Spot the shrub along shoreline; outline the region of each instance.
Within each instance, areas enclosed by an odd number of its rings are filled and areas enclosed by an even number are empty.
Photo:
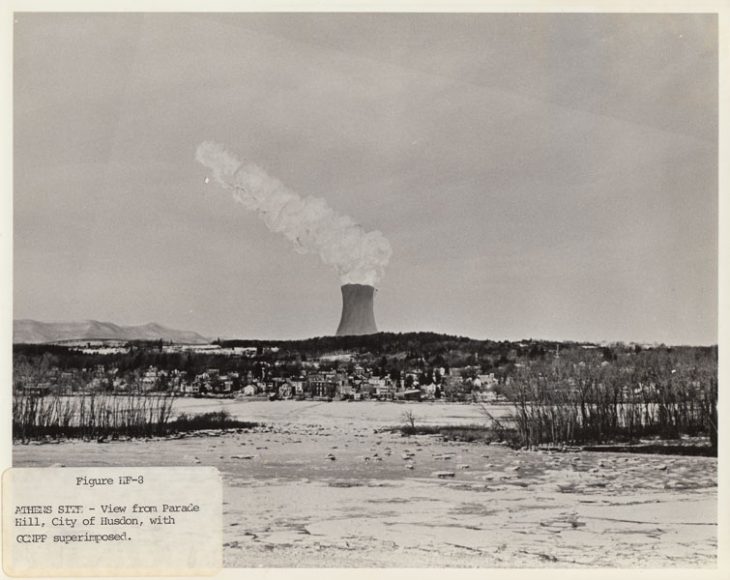
[[[174,416],[173,412],[175,397],[170,395],[159,396],[131,395],[120,396],[91,394],[74,397],[45,397],[29,395],[15,396],[13,400],[13,418],[12,433],[14,441],[27,441],[43,439],[82,439],[113,440],[121,438],[145,438],[165,436],[202,430],[217,430],[259,427],[259,423],[239,420],[231,417],[227,410],[190,415],[184,413]]]
[[[707,432],[672,436],[653,427],[640,433],[633,432],[630,436],[625,429],[610,433],[603,432],[601,439],[583,435],[581,438],[565,439],[556,438],[532,442],[526,435],[525,417],[518,414],[520,409],[515,405],[515,411],[503,420],[495,419],[483,406],[483,411],[488,422],[483,424],[451,425],[417,425],[417,417],[410,413],[402,425],[385,429],[391,432],[400,432],[403,437],[418,436],[438,436],[447,441],[469,443],[506,445],[512,448],[536,450],[614,452],[717,457],[718,453],[716,442]]]
[[[647,439],[634,439],[618,438],[610,443],[592,444],[572,442],[558,443],[543,443],[524,447],[517,429],[504,427],[497,429],[490,425],[464,425],[460,426],[448,425],[403,425],[387,429],[391,432],[400,432],[403,437],[418,436],[438,436],[448,441],[489,445],[494,444],[507,446],[516,449],[524,449],[562,451],[582,451],[632,453],[717,457],[717,448],[713,447],[708,437],[695,437],[689,441],[681,439],[662,439],[658,437]]]

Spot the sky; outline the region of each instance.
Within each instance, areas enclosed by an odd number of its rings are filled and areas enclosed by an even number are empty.
[[[341,313],[339,276],[315,254],[302,255],[214,182],[203,182],[209,171],[194,159],[201,141],[217,141],[242,160],[256,164],[299,195],[323,197],[334,210],[385,236],[393,251],[375,299],[375,316],[381,331],[424,330],[499,340],[542,339],[708,344],[717,343],[718,145],[717,21],[713,15],[529,14],[16,14],[14,28],[14,317],[50,321],[93,319],[124,324],[158,323],[215,337],[294,338],[334,334]]]

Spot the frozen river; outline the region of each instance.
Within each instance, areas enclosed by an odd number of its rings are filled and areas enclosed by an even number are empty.
[[[403,411],[413,411],[417,424],[470,424],[487,422],[479,405],[432,403],[252,401],[185,399],[176,401],[176,412],[194,413],[225,409],[238,418],[266,423],[266,427],[224,434],[101,443],[79,440],[14,446],[14,466],[215,466],[223,480],[224,556],[227,567],[546,567],[713,567],[717,561],[717,459],[704,457],[674,457],[613,453],[516,451],[503,446],[447,441],[431,436],[405,437],[382,428],[403,424]],[[509,412],[507,405],[488,408],[496,416]]]
[[[226,410],[239,419],[268,423],[274,425],[297,424],[315,424],[329,426],[348,424],[375,428],[396,426],[403,423],[403,413],[410,410],[415,416],[416,424],[447,425],[485,424],[490,421],[484,413],[485,408],[493,416],[502,418],[510,412],[511,407],[506,405],[489,405],[484,407],[474,404],[443,403],[439,402],[425,403],[406,403],[367,401],[348,402],[342,401],[325,402],[319,401],[258,401],[186,398],[177,400],[174,408],[176,412],[199,413],[220,410]]]

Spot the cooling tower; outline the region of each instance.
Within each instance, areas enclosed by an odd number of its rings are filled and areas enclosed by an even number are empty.
[[[341,286],[343,307],[341,318],[336,334],[340,336],[373,334],[377,332],[374,316],[374,296],[375,288],[369,285],[357,284],[346,284]]]

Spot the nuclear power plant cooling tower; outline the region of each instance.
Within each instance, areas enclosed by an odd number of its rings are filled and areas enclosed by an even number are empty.
[[[361,284],[346,284],[341,286],[343,306],[341,318],[337,331],[336,336],[373,334],[377,332],[374,315],[374,297],[375,287]]]

